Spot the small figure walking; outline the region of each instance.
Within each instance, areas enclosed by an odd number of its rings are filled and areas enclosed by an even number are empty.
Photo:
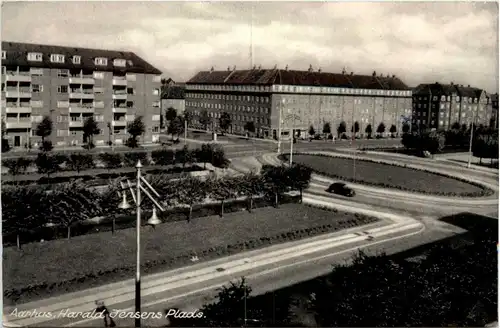
[[[106,306],[105,306],[103,301],[99,300],[95,301],[95,303],[97,306],[96,311],[102,313],[104,316],[104,321],[105,327],[116,327],[116,325],[114,321],[110,316],[110,313]]]

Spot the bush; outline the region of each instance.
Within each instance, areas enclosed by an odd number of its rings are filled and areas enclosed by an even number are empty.
[[[119,168],[123,165],[122,164],[123,159],[121,154],[119,153],[103,153],[99,154],[99,160],[103,162],[104,166],[109,170],[112,169]]]
[[[8,168],[10,174],[15,175],[22,174],[26,172],[28,168],[29,167],[30,167],[33,161],[32,160],[28,158],[19,157],[17,158],[6,159],[2,161],[2,165]]]
[[[78,173],[82,170],[89,169],[91,169],[95,167],[93,156],[90,154],[76,153],[69,155],[69,160],[65,163],[67,163],[67,167],[71,170],[77,171]]]
[[[42,151],[47,152],[52,150],[53,149],[53,145],[51,141],[50,140],[46,140],[44,141],[43,141],[39,148],[41,152]]]
[[[37,155],[35,162],[39,174],[47,174],[47,176],[50,176],[50,174],[60,171],[60,159],[55,156],[48,155],[47,153],[41,153]]]
[[[135,167],[138,161],[140,160],[142,165],[147,165],[149,164],[148,153],[146,152],[128,152],[130,153],[125,153],[124,158],[124,163],[126,167]]]
[[[151,153],[151,157],[153,161],[154,161],[156,165],[172,165],[174,164],[175,154],[173,150],[165,149],[161,149],[159,150],[155,150]]]

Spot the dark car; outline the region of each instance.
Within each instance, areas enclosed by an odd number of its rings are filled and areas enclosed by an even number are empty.
[[[327,192],[333,193],[349,197],[351,197],[355,196],[355,191],[347,186],[345,183],[338,182],[332,184],[328,187]]]

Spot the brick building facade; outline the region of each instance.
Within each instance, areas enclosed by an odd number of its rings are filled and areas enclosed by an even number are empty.
[[[276,138],[281,128],[283,136],[289,135],[289,131],[293,126],[296,136],[306,135],[311,125],[320,134],[325,123],[330,123],[333,135],[341,122],[345,122],[348,134],[355,121],[359,126],[359,134],[363,135],[367,126],[371,125],[374,134],[379,123],[384,123],[387,135],[392,124],[400,133],[402,125],[402,117],[408,118],[411,114],[411,92],[401,80],[394,76],[378,76],[375,72],[370,76],[343,73],[337,74],[310,70],[306,71],[255,68],[251,70],[229,69],[225,71],[203,71],[198,73],[186,83],[186,111],[192,113],[191,127],[200,127],[199,120],[205,111],[210,119],[209,129],[218,129],[219,119],[225,111],[231,118],[230,132],[243,135],[246,122],[252,121],[256,127],[256,134],[264,138]],[[282,123],[280,127],[280,116]]]

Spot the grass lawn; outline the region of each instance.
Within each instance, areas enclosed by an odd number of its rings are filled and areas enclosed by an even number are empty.
[[[271,238],[273,244],[290,240],[347,228],[353,226],[375,222],[377,219],[346,213],[325,210],[298,204],[285,204],[276,209],[271,207],[256,209],[252,213],[238,212],[226,214],[223,218],[212,216],[196,219],[190,222],[183,221],[161,224],[154,229],[148,226],[142,229],[143,263],[154,261],[159,264],[152,267],[145,266],[146,273],[160,272],[167,269],[189,263],[189,257],[196,253],[201,260],[225,255],[229,252],[207,251],[221,246],[227,250],[227,245],[235,245],[265,237]],[[4,291],[14,288],[19,289],[29,285],[49,284],[80,278],[91,273],[98,275],[98,279],[85,279],[71,283],[59,288],[39,290],[22,296],[19,302],[23,303],[30,300],[82,289],[130,278],[135,265],[135,228],[118,231],[114,236],[108,232],[75,237],[69,240],[58,240],[42,243],[25,244],[20,252],[14,247],[3,248],[3,281]],[[298,234],[293,238],[281,238],[283,234],[310,228],[317,228],[310,232]],[[103,276],[97,273],[111,270],[115,271]],[[252,246],[263,247],[265,243],[256,243]],[[132,271],[119,271],[125,267],[130,268]],[[4,302],[13,303],[10,299],[4,297]]]
[[[481,188],[465,182],[431,173],[407,168],[359,160],[355,160],[355,179],[360,182],[364,182],[370,184],[385,184],[390,187],[396,188],[401,187],[405,189],[431,194],[442,193],[449,193],[466,194],[470,193],[481,192]],[[331,157],[310,155],[294,155],[293,159],[296,163],[300,163],[308,166],[317,171],[338,176],[347,179],[353,179],[353,159]]]

